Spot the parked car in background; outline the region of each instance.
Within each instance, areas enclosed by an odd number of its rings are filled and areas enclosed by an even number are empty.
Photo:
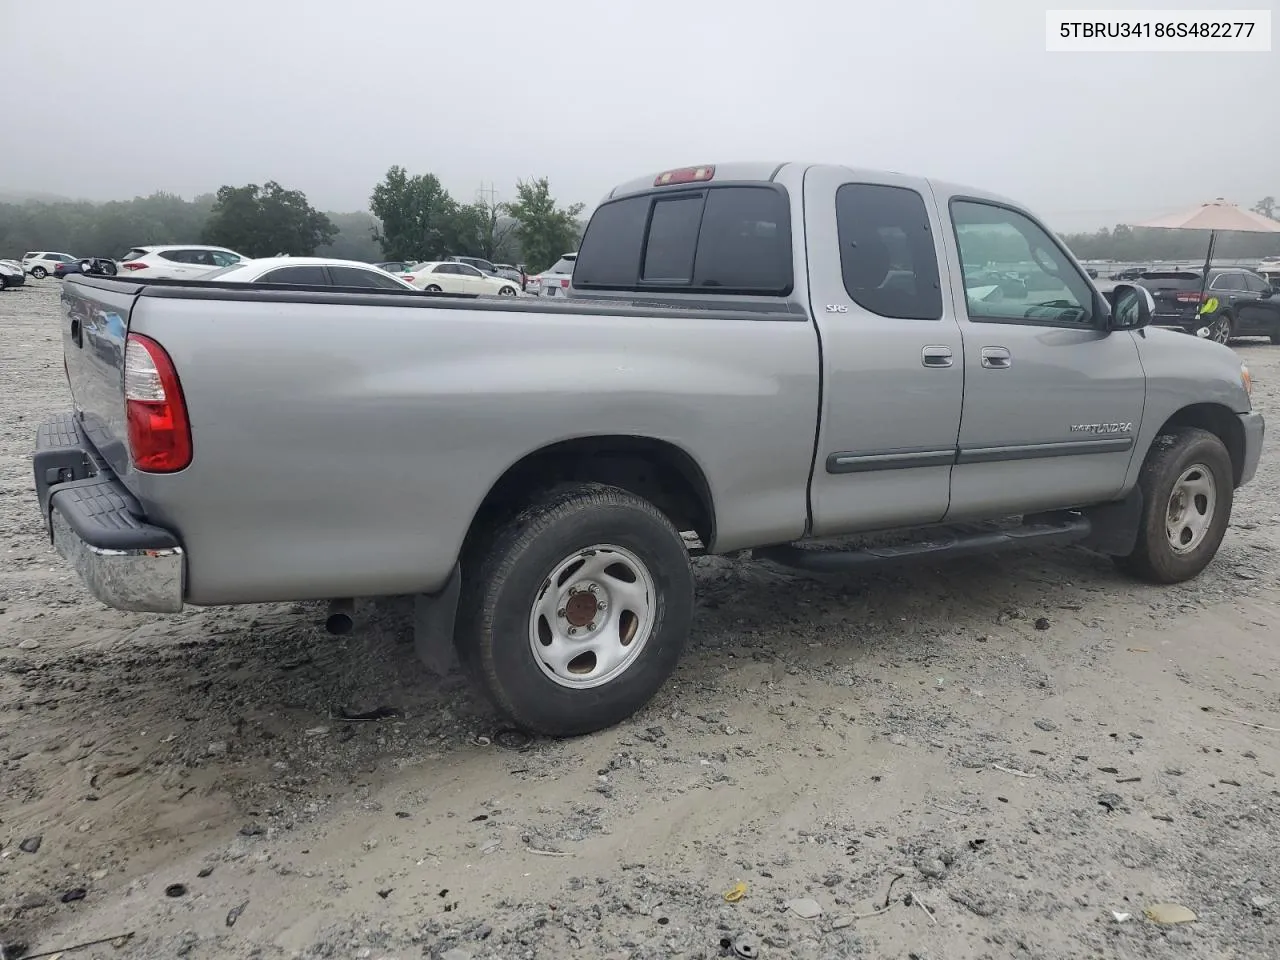
[[[1280,289],[1280,256],[1263,257],[1255,271],[1261,276],[1275,289]]]
[[[536,295],[555,296],[562,296],[566,294],[571,282],[577,256],[577,252],[565,254],[548,270],[529,279],[527,291]]]
[[[486,274],[468,263],[452,260],[440,262],[426,262],[415,265],[403,278],[415,288],[431,292],[440,292],[460,294],[518,296],[520,292],[518,281]]]
[[[525,276],[521,270],[513,265],[507,264],[495,264],[495,275],[501,278],[512,280],[520,284],[522,290],[524,286]]]
[[[496,276],[497,272],[495,265],[486,259],[468,256],[451,256],[444,259],[451,261],[467,264],[489,276]]]
[[[1148,271],[1151,267],[1129,267],[1113,273],[1111,279],[1123,281],[1129,281],[1138,279],[1143,273]]]
[[[233,265],[249,258],[226,248],[201,245],[149,245],[132,248],[120,262],[121,273],[128,276],[147,279],[192,279],[215,270]]]
[[[1269,336],[1274,343],[1280,343],[1280,330],[1269,325],[1270,310],[1241,310],[1245,306],[1273,293],[1270,284],[1259,275],[1241,268],[1214,268],[1209,271],[1207,286],[1203,284],[1204,272],[1202,268],[1144,272],[1136,281],[1152,293],[1155,303],[1152,324],[1176,329],[1225,344],[1237,336]]]
[[[372,266],[392,274],[400,274],[408,271],[415,261],[385,261],[372,264]]]
[[[75,262],[77,258],[65,253],[51,252],[27,252],[21,262],[24,271],[36,279],[43,279],[50,274],[54,273],[57,265]]]
[[[0,291],[12,287],[18,287],[24,285],[26,276],[20,261],[10,260],[0,260]]]
[[[367,263],[347,260],[310,257],[275,257],[246,260],[202,275],[195,279],[225,283],[286,284],[312,286],[327,286],[376,290],[393,290],[410,291],[415,289],[398,277]]]
[[[115,261],[109,258],[92,257],[79,259],[70,263],[60,263],[55,266],[54,277],[61,279],[69,275],[81,273],[86,274],[112,276],[116,275],[118,271]]]

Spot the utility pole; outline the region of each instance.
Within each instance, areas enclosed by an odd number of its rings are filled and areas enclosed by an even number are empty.
[[[477,197],[491,209],[496,205],[496,197],[498,192],[491,181],[486,189],[483,181],[477,191]]]

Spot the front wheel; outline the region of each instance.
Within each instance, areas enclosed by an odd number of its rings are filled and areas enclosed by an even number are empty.
[[[1142,469],[1138,484],[1143,498],[1143,510],[1135,550],[1127,556],[1115,558],[1118,565],[1127,572],[1151,583],[1170,584],[1189,580],[1200,574],[1214,558],[1225,534],[1230,519],[1234,490],[1234,470],[1226,447],[1216,435],[1200,428],[1179,428],[1156,438]]]
[[[515,296],[517,292],[514,287],[508,286],[504,286],[499,291],[499,295],[504,296]]]
[[[32,269],[31,274],[34,279],[41,280],[47,276],[47,272],[43,267],[37,266]]]
[[[499,710],[524,730],[555,737],[575,736],[605,729],[633,715],[657,693],[674,669],[690,630],[695,588],[687,549],[676,527],[651,503],[619,488],[596,484],[574,484],[547,494],[469,549],[463,561],[463,584],[455,639],[460,659]]]
[[[442,288],[435,284],[429,284],[424,288],[425,292],[438,293],[442,292]]]

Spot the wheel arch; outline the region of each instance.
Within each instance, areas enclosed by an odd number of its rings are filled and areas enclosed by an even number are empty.
[[[1223,404],[1206,402],[1193,404],[1183,407],[1166,419],[1154,436],[1152,441],[1178,427],[1193,427],[1203,429],[1215,435],[1223,442],[1231,459],[1234,485],[1239,486],[1243,475],[1245,452],[1245,438],[1243,426],[1238,415]]]
[[[468,542],[481,529],[521,508],[534,492],[567,482],[598,482],[622,488],[655,504],[681,531],[694,530],[705,548],[710,549],[716,536],[715,505],[705,473],[692,454],[672,442],[655,438],[620,435],[602,435],[571,438],[551,443],[530,452],[511,464],[489,489],[473,517],[467,533]]]

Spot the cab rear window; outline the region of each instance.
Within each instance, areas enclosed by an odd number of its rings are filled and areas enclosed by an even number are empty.
[[[711,186],[693,190],[662,190],[605,203],[595,212],[584,236],[574,271],[574,288],[739,294],[787,295],[792,289],[790,204],[786,190],[773,184]]]

